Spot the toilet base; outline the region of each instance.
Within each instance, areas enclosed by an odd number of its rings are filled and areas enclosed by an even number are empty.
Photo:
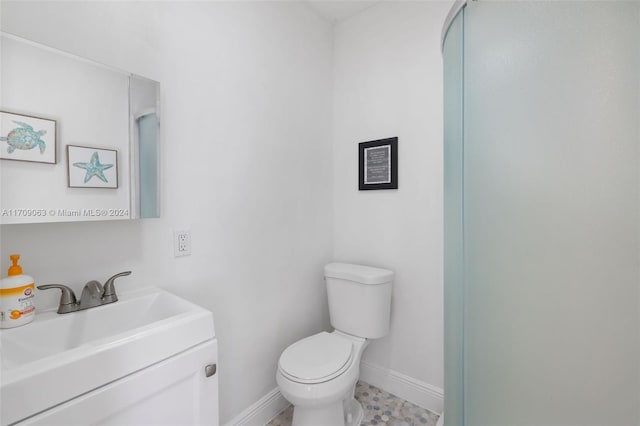
[[[346,426],[359,426],[362,421],[364,416],[364,412],[363,408],[359,402],[353,398],[350,398],[343,402],[344,408],[344,422]]]
[[[360,426],[364,416],[364,411],[360,403],[352,397],[348,399],[331,405],[315,408],[310,408],[294,407],[292,426],[326,425],[339,426]]]
[[[343,406],[342,400],[328,406],[316,407],[306,407],[294,406],[292,426],[311,426],[326,425],[345,426]]]

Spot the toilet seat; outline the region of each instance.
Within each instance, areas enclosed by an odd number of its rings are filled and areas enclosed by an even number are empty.
[[[295,382],[309,384],[326,382],[344,373],[350,366],[353,358],[354,346],[352,342],[335,334],[322,332],[296,342],[283,351],[279,361],[279,369],[286,378]]]

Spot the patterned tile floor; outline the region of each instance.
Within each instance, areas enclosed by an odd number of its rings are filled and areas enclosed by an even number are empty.
[[[438,415],[399,398],[387,392],[363,382],[359,381],[356,386],[355,397],[362,405],[364,409],[364,417],[361,424],[363,426],[377,425],[382,426],[435,426],[439,416]],[[290,406],[273,419],[267,426],[290,426],[292,421],[293,407]]]

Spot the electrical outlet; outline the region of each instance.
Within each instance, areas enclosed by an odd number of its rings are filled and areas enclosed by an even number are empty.
[[[191,254],[191,234],[189,229],[183,229],[181,230],[174,230],[174,257],[187,256]]]

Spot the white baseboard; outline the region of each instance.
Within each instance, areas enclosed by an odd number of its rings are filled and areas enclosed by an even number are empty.
[[[289,402],[282,396],[277,387],[246,409],[241,413],[226,424],[226,426],[264,426],[289,405]]]
[[[363,361],[361,361],[360,372],[360,380],[382,389],[414,404],[438,414],[442,413],[444,402],[444,390],[429,384],[393,370]]]

